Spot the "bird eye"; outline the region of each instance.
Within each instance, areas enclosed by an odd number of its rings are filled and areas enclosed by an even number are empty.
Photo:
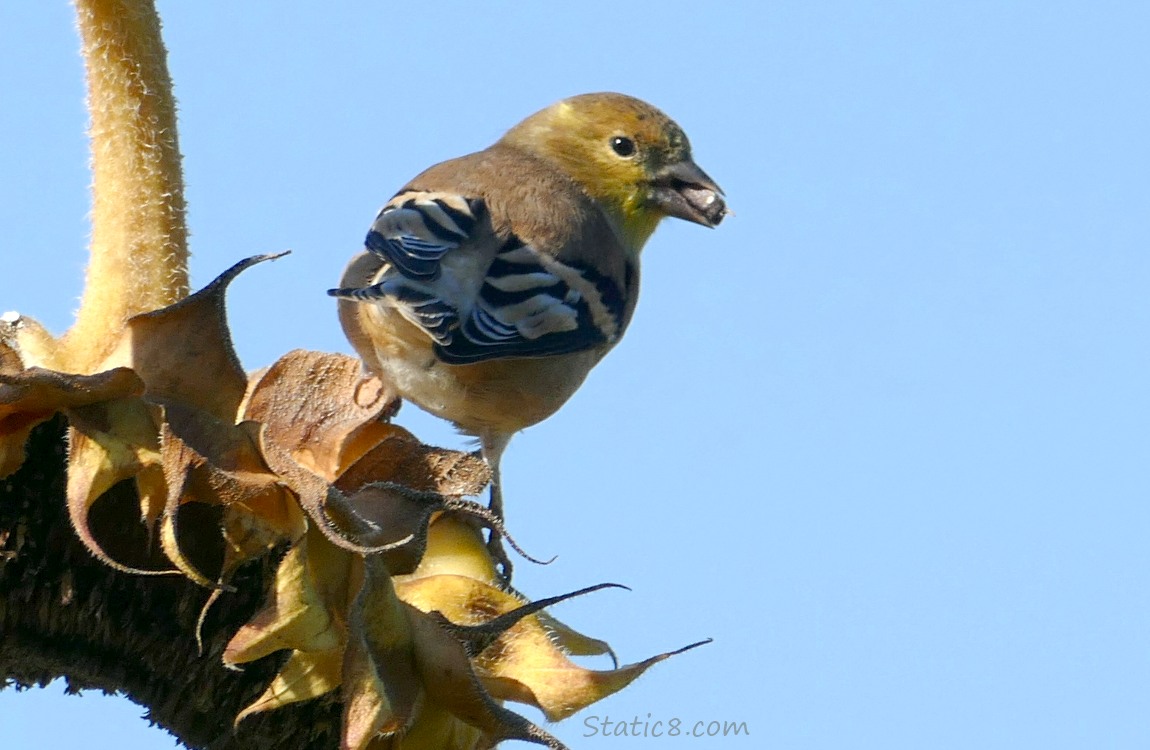
[[[631,156],[635,153],[636,149],[634,141],[629,138],[621,136],[616,136],[611,139],[610,143],[613,150],[616,154],[622,157],[627,157]]]

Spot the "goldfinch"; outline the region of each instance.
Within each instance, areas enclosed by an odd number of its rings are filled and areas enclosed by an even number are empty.
[[[500,457],[513,434],[554,414],[580,386],[591,369],[620,340],[632,316],[638,295],[640,252],[662,218],[675,217],[713,228],[728,214],[719,186],[693,162],[687,136],[667,115],[643,101],[617,93],[595,93],[564,99],[524,120],[486,150],[433,165],[402,188],[379,212],[366,238],[365,251],[353,258],[332,295],[339,298],[339,315],[346,334],[368,368],[393,385],[399,395],[477,438],[492,474],[491,509],[502,515]]]

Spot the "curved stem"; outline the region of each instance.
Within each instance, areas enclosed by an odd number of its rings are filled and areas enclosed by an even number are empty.
[[[64,337],[57,368],[86,373],[98,367],[115,344],[124,321],[132,315],[168,305],[188,295],[188,254],[181,163],[176,130],[176,109],[154,0],[75,0],[87,74],[93,180],[93,201],[91,251],[84,294],[75,325]]]

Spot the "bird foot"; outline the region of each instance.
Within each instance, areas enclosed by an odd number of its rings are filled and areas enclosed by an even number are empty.
[[[496,565],[496,570],[501,580],[505,584],[510,584],[513,570],[513,566],[503,543],[503,534],[495,529],[491,529],[489,533],[489,538],[486,546],[488,553],[492,558]]]

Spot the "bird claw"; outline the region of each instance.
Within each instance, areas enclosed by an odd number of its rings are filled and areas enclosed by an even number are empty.
[[[492,508],[470,501],[456,498],[447,500],[445,509],[459,513],[468,518],[479,530],[486,529],[490,532],[486,547],[489,555],[496,566],[499,577],[506,583],[510,582],[513,567],[504,545],[504,539],[509,547],[526,560],[536,564],[547,565],[557,559],[555,556],[547,560],[542,560],[529,555],[506,530],[502,516]]]
[[[490,529],[489,538],[486,546],[488,553],[492,558],[496,565],[496,571],[501,580],[504,584],[510,584],[513,570],[513,566],[504,546],[503,541],[503,534],[494,529]]]

